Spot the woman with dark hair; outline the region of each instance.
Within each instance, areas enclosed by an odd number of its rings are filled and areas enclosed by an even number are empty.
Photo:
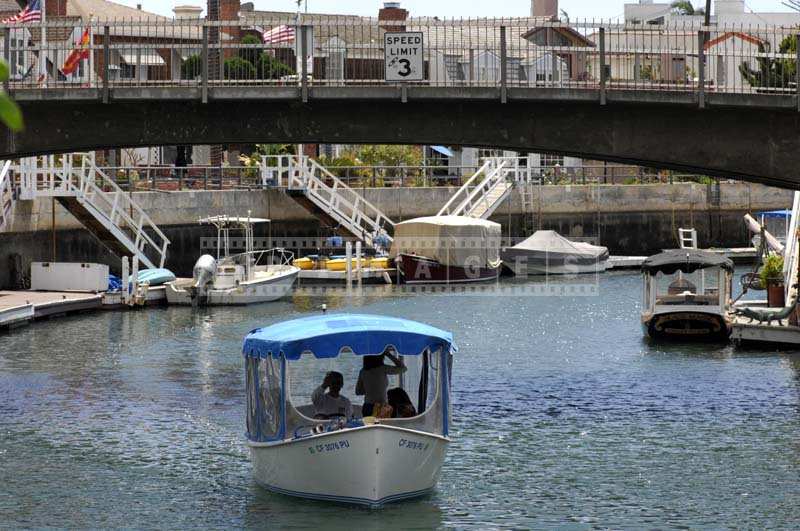
[[[388,404],[387,392],[389,384],[388,375],[404,374],[407,369],[402,360],[387,349],[383,354],[375,356],[364,356],[362,369],[359,374],[356,386],[356,395],[365,396],[362,411],[362,416],[372,416],[376,404]],[[394,366],[384,364],[384,358],[388,358]]]

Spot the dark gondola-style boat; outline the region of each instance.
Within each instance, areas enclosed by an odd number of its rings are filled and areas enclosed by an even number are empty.
[[[644,278],[644,293],[642,323],[646,334],[655,339],[675,339],[687,341],[726,341],[731,333],[731,324],[728,316],[731,302],[732,278],[734,267],[732,260],[714,253],[692,249],[669,250],[646,259],[642,266]]]

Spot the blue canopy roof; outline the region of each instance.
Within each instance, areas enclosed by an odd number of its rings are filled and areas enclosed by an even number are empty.
[[[444,146],[430,146],[433,150],[439,153],[448,157],[452,157],[455,155],[454,154],[451,150]]]
[[[790,210],[774,210],[772,211],[767,211],[761,212],[757,215],[767,218],[787,218],[791,217],[792,211]]]
[[[349,350],[359,356],[380,354],[389,346],[394,346],[401,355],[419,355],[427,349],[434,351],[440,348],[456,350],[452,334],[421,323],[397,318],[372,315],[338,314],[326,314],[279,323],[253,331],[244,339],[243,352],[246,357],[279,357],[282,352],[288,360],[297,360],[305,353],[311,353],[318,359],[338,357],[343,351]]]

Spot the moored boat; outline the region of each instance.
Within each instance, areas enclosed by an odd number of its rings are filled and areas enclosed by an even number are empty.
[[[244,341],[247,400],[247,435],[256,483],[277,493],[314,499],[375,506],[427,494],[436,486],[449,442],[449,422],[450,368],[455,347],[451,334],[420,323],[394,318],[370,315],[331,314],[281,323],[251,332]],[[403,408],[375,407],[376,411],[394,413],[386,418],[362,417],[360,405],[334,415],[315,415],[314,399],[296,406],[290,391],[306,383],[293,375],[316,362],[329,367],[332,362],[366,362],[365,356],[381,357],[388,351],[404,361],[404,374],[388,376],[395,388],[389,391],[389,405],[397,394],[416,397]]]
[[[166,295],[169,304],[186,305],[241,305],[275,301],[289,294],[300,271],[298,267],[292,265],[292,253],[282,249],[254,250],[253,229],[254,224],[270,222],[264,219],[217,216],[200,221],[214,226],[218,229],[217,241],[217,259],[210,255],[202,255],[195,264],[192,279],[177,280],[166,284]],[[229,256],[231,232],[243,232],[246,252]]]
[[[492,281],[498,279],[501,263],[499,252],[502,226],[493,222],[461,216],[436,216],[409,220],[396,225],[390,256],[394,258],[402,282],[409,284],[447,284]]]
[[[676,339],[686,341],[726,341],[731,334],[731,322],[729,316],[734,266],[731,260],[718,254],[692,249],[681,249],[664,252],[646,259],[642,266],[644,281],[642,324],[647,335],[656,339]]]
[[[610,252],[606,247],[592,245],[588,243],[572,241],[551,230],[536,231],[532,236],[515,246],[503,249],[501,255],[504,266],[510,269],[518,276],[547,274],[551,275],[593,273],[605,271]]]

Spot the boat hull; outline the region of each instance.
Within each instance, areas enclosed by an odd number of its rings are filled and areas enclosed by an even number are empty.
[[[442,264],[436,260],[414,255],[400,254],[395,261],[400,273],[401,282],[408,284],[457,284],[479,282],[488,282],[497,280],[500,272],[500,264],[496,267],[485,267],[451,266]]]
[[[378,507],[388,503],[425,495],[434,488],[438,480],[449,442],[446,438],[414,430],[381,425],[372,425],[363,427],[333,432],[283,443],[269,445],[250,442],[255,481],[262,487],[278,493],[306,498]]]
[[[683,341],[701,341],[722,342],[727,341],[731,333],[731,325],[722,315],[714,313],[707,313],[695,311],[677,311],[675,312],[661,313],[643,318],[643,326],[648,336],[654,339],[667,339]]]
[[[208,289],[197,304],[209,306],[230,305],[245,305],[276,301],[287,296],[291,291],[299,273],[299,268],[264,279],[251,281],[229,289]],[[168,304],[177,305],[194,305],[191,290],[174,283],[169,283],[166,290]]]

